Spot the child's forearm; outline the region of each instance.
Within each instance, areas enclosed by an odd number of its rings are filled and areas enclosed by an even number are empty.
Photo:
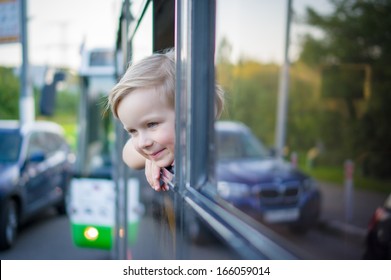
[[[126,143],[123,149],[122,156],[123,160],[128,167],[129,165],[129,167],[137,170],[142,169],[145,167],[145,163],[146,159],[134,149],[131,139],[129,139]]]

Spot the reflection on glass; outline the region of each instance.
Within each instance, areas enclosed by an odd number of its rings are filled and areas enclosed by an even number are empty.
[[[152,3],[150,2],[144,14],[141,22],[132,40],[132,45],[133,49],[132,56],[132,62],[136,62],[141,59],[148,55],[152,54],[153,41],[152,30],[153,23],[152,20]],[[132,10],[136,17],[141,15],[141,9],[137,11],[135,6]],[[145,1],[142,1],[143,6],[145,3]],[[133,22],[136,24],[136,21]]]
[[[317,1],[316,5],[310,1],[293,1],[293,17],[291,22],[289,88],[287,107],[285,146],[283,155],[284,165],[267,160],[256,168],[258,175],[269,176],[270,181],[255,181],[244,174],[247,163],[231,164],[224,167],[218,166],[219,176],[225,176],[224,180],[219,179],[218,189],[221,196],[240,208],[252,200],[251,209],[266,209],[279,199],[285,203],[284,209],[262,213],[263,217],[270,221],[290,221],[312,219],[318,215],[329,216],[343,224],[347,222],[343,209],[347,201],[331,199],[329,194],[335,190],[331,186],[343,191],[347,184],[343,165],[348,160],[354,162],[354,173],[351,177],[354,185],[354,193],[360,193],[362,189],[384,197],[389,193],[391,179],[390,166],[390,131],[388,121],[391,117],[389,107],[390,80],[387,60],[389,52],[389,39],[386,35],[390,27],[385,14],[391,2],[355,1]],[[265,147],[275,147],[276,110],[277,106],[283,50],[284,30],[287,1],[229,1],[218,1],[216,55],[217,79],[227,93],[227,108],[222,119],[242,122],[247,125],[258,139],[262,139]],[[226,161],[242,156],[243,150],[235,139],[226,137],[225,142],[220,144],[218,156]],[[312,248],[308,249],[314,259],[325,255],[329,258],[362,258],[358,247],[351,244],[350,250],[339,249],[329,255],[324,251],[317,251]],[[322,190],[323,200],[322,207],[312,207],[317,204],[316,185]],[[304,194],[315,203],[309,208],[296,203],[304,199]],[[294,233],[307,232],[306,224],[290,227]],[[351,218],[350,223],[362,229],[366,229],[366,222],[362,224]],[[358,215],[365,203],[357,203],[352,210]],[[339,248],[340,240],[336,239],[332,242],[334,248]],[[303,237],[303,243],[312,247],[313,243]],[[295,168],[296,176],[289,166],[289,160]],[[283,232],[287,238],[291,238],[290,232]],[[342,191],[335,196],[345,197]],[[371,32],[376,25],[376,35]],[[270,169],[264,169],[267,161]]]
[[[105,109],[104,99],[115,83],[114,77],[110,76],[90,76],[88,82],[88,92],[87,117],[90,122],[96,122],[93,124],[88,125],[86,133],[88,138],[86,150],[87,154],[86,158],[85,167],[88,173],[94,176],[111,178],[111,168],[110,149],[111,143],[110,139],[111,121],[107,111],[104,115]]]
[[[96,51],[92,53],[91,52],[89,64],[92,67],[106,66],[110,66],[114,65],[114,61],[113,60],[114,58],[112,53],[105,51]]]
[[[15,131],[16,132],[2,131],[0,129],[0,139],[1,137],[0,146],[0,162],[4,163],[9,162],[16,162],[18,159],[21,142],[21,136]]]
[[[268,152],[258,140],[251,134],[245,135],[238,133],[226,131],[218,131],[217,134],[216,144],[217,148],[217,160],[223,160],[253,158],[263,158],[268,156]]]

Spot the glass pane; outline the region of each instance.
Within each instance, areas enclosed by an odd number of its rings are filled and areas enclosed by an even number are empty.
[[[152,3],[150,2],[142,18],[142,20],[131,42],[133,50],[132,55],[132,62],[136,62],[146,56],[152,54],[153,41],[152,40]],[[132,26],[136,27],[135,26],[141,15],[141,13],[144,8],[145,1],[135,1],[136,5],[132,4],[131,8],[132,14],[137,18],[133,21]],[[139,5],[142,4],[142,6]]]
[[[115,82],[114,76],[89,76],[88,81],[87,90],[88,94],[87,109],[87,118],[91,125],[88,125],[86,130],[87,144],[86,151],[87,155],[86,160],[85,167],[90,176],[107,177],[108,179],[111,175],[110,172],[111,168],[110,149],[112,145],[112,139],[110,139],[111,123],[109,115],[105,111],[104,99],[113,86]]]
[[[226,109],[221,119],[244,124],[262,145],[263,156],[256,159],[238,160],[243,151],[232,138],[220,137],[217,149],[225,160],[223,164],[219,161],[217,175],[219,196],[263,224],[285,239],[295,241],[305,253],[306,258],[359,259],[363,257],[362,249],[354,243],[346,231],[339,231],[348,243],[327,232],[333,223],[351,226],[361,232],[360,241],[364,242],[368,222],[375,209],[367,209],[365,216],[361,215],[364,204],[354,200],[368,191],[386,199],[391,183],[390,163],[390,132],[387,121],[390,117],[389,102],[389,66],[384,62],[389,52],[387,33],[390,27],[385,14],[390,5],[388,1],[316,1],[292,1],[292,12],[290,26],[289,49],[285,49],[288,1],[227,0],[218,2],[217,17],[216,66],[217,79],[226,92]],[[279,138],[283,140],[282,158],[273,158]],[[244,147],[249,153],[254,151],[250,143],[244,143]],[[286,96],[285,108],[280,106],[281,96]],[[334,250],[316,245],[328,243]],[[282,125],[284,134],[277,131],[278,124]],[[285,50],[288,63],[283,68]],[[255,139],[248,134],[242,133],[244,138]]]
[[[14,131],[10,130],[0,130],[0,139],[1,137],[0,146],[0,162],[4,163],[9,162],[15,162],[18,160],[21,141],[22,140],[20,134],[15,129]]]

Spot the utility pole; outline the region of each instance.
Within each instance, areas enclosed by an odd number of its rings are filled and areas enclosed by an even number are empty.
[[[286,120],[288,100],[289,84],[289,69],[290,65],[289,56],[290,34],[291,12],[292,1],[288,0],[287,5],[287,14],[286,23],[285,40],[284,63],[283,63],[280,75],[280,81],[279,88],[277,120],[276,139],[276,157],[282,158],[286,135]]]
[[[30,77],[29,70],[28,47],[28,43],[27,12],[27,7],[26,0],[20,0],[20,22],[21,34],[22,56],[22,63],[20,77],[20,83],[21,87],[19,102],[19,114],[20,122],[23,124],[35,121],[35,109],[34,98],[32,90]]]

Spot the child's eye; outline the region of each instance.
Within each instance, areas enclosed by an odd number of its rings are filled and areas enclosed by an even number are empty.
[[[150,128],[156,127],[158,124],[157,122],[151,122],[147,124],[147,127]]]
[[[129,135],[134,136],[135,135],[137,131],[133,129],[129,129],[128,131]]]

